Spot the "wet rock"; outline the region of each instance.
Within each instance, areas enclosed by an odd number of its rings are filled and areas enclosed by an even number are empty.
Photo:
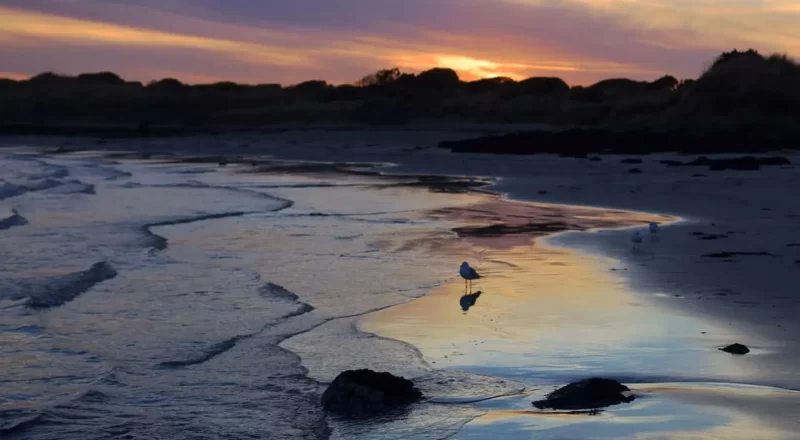
[[[634,158],[625,158],[627,159],[622,159],[620,162],[623,164],[639,164],[643,163],[643,160],[642,159]]]
[[[728,346],[718,349],[724,351],[728,353],[740,355],[746,354],[750,352],[749,348],[742,344],[735,343]]]
[[[349,370],[339,374],[322,395],[321,404],[324,409],[330,411],[348,415],[365,415],[378,413],[416,402],[423,398],[423,394],[414,386],[413,382],[402,377],[398,377],[386,372],[377,372],[366,369],[359,370]]]
[[[597,162],[602,161],[602,158],[599,156],[593,156],[589,158],[590,161]]]
[[[598,378],[592,378],[569,384],[552,392],[543,400],[533,402],[533,406],[539,409],[572,410],[581,410],[599,408],[631,402],[636,398],[630,392],[629,388],[615,380]]]
[[[642,170],[638,168],[632,168],[628,170],[629,175],[630,174],[641,174],[642,172]]]

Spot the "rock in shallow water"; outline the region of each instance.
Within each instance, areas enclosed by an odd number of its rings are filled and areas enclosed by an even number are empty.
[[[572,410],[579,410],[599,408],[630,402],[634,400],[635,396],[631,395],[629,388],[614,380],[598,378],[593,378],[571,383],[548,394],[546,399],[533,402],[533,406],[539,409]]]
[[[749,348],[742,344],[735,343],[725,347],[719,349],[719,350],[734,354],[744,355],[750,352]]]
[[[321,401],[323,409],[349,415],[360,415],[384,412],[393,408],[410,404],[423,398],[423,394],[414,386],[413,382],[402,377],[398,377],[386,372],[377,372],[366,369],[359,370],[349,370],[339,374],[323,394]]]

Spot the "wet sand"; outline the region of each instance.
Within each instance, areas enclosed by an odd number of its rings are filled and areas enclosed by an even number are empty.
[[[368,315],[358,322],[359,330],[410,343],[420,349],[426,361],[436,368],[496,376],[523,382],[533,391],[523,396],[497,399],[477,405],[487,413],[467,425],[455,438],[531,438],[531,431],[538,431],[538,438],[747,438],[792,439],[800,409],[800,393],[790,390],[742,385],[770,382],[770,376],[756,361],[766,351],[757,349],[746,358],[732,356],[718,350],[721,345],[747,337],[729,326],[676,313],[659,304],[658,298],[629,290],[618,261],[550,244],[551,234],[561,231],[601,231],[640,226],[652,221],[668,225],[681,219],[664,215],[574,206],[513,202],[498,196],[476,195],[474,205],[434,211],[426,214],[452,222],[459,239],[458,245],[436,251],[456,269],[460,258],[468,260],[483,276],[469,289],[457,276],[417,300]],[[534,410],[530,404],[555,386],[593,376],[616,378],[631,386],[639,400],[602,411],[600,416]]]

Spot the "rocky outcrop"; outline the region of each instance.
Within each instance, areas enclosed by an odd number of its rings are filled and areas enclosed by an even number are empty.
[[[750,352],[749,348],[742,344],[735,343],[728,346],[718,349],[724,351],[728,353],[740,355],[746,354]]]
[[[548,394],[546,399],[533,402],[533,406],[539,409],[570,410],[582,410],[600,408],[619,404],[632,402],[635,398],[630,392],[629,388],[615,380],[598,378],[593,378],[571,383]]]
[[[377,372],[366,369],[359,370],[349,370],[339,374],[326,390],[321,399],[321,405],[326,410],[346,415],[366,415],[384,412],[393,408],[405,406],[423,399],[423,394],[414,385],[412,381],[386,372]]]

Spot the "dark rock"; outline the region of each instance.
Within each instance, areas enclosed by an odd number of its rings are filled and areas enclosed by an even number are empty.
[[[641,174],[642,172],[642,170],[637,168],[632,168],[628,170],[629,175],[630,174]]]
[[[593,378],[571,383],[548,394],[546,399],[533,402],[533,406],[539,409],[574,410],[591,409],[632,402],[635,398],[630,392],[629,388],[614,380],[598,378]]]
[[[642,159],[634,158],[625,158],[627,159],[622,159],[621,162],[623,164],[639,164],[643,163],[643,160]]]
[[[735,343],[726,347],[720,348],[718,350],[724,351],[728,353],[740,355],[746,354],[750,352],[749,348],[742,344]]]
[[[536,194],[544,195],[548,194],[548,191],[544,190],[540,190],[536,192],[538,193]]]
[[[377,372],[366,369],[359,370],[349,370],[339,374],[322,395],[321,404],[325,410],[350,415],[365,415],[378,413],[413,403],[423,398],[423,394],[414,386],[413,382],[402,377],[398,377],[386,372]]]
[[[690,177],[698,178],[699,177],[706,177],[706,175],[704,174],[694,174]]]
[[[669,167],[682,166],[683,164],[683,162],[675,160],[662,160],[658,162],[668,166]]]
[[[599,156],[593,156],[589,158],[590,161],[597,162],[602,161],[602,158]]]

